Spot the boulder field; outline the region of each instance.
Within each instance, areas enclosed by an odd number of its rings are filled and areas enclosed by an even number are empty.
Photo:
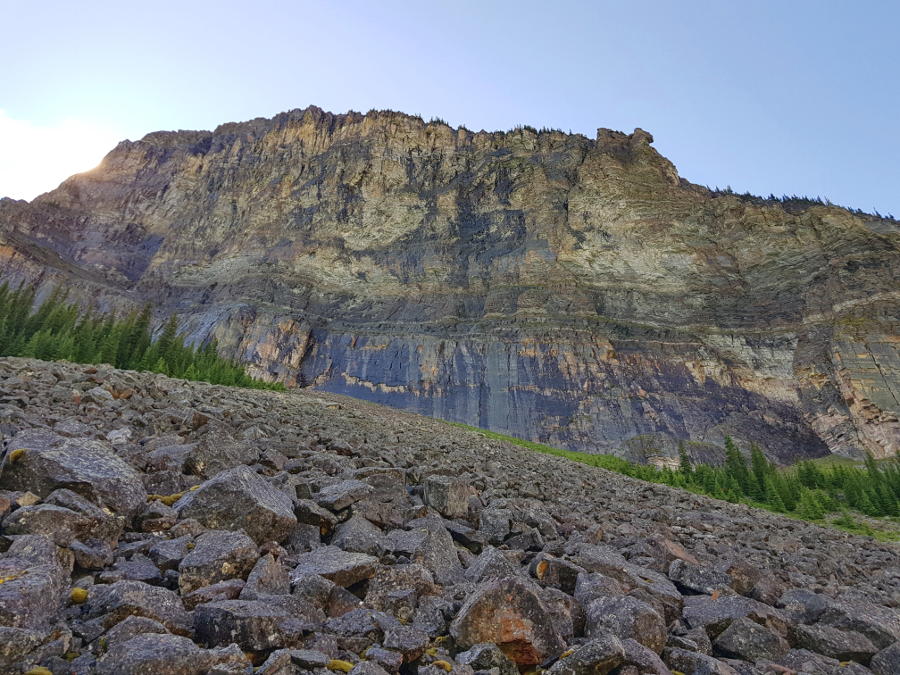
[[[260,673],[498,675],[545,671],[555,675],[776,674],[894,674],[900,671],[900,553],[895,546],[630,478],[513,446],[434,420],[331,394],[305,391],[275,392],[230,388],[111,368],[0,358],[0,430],[3,440],[0,506],[0,673]]]

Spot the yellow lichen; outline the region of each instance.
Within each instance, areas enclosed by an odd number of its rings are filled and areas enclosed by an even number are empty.
[[[542,560],[537,564],[536,569],[536,575],[538,579],[543,579],[549,565],[546,560]]]
[[[321,536],[326,536],[329,534],[330,530],[327,524],[323,523],[320,527],[320,532]]]
[[[71,590],[70,595],[70,599],[73,604],[81,604],[87,600],[88,592],[85,588],[76,587]]]
[[[19,460],[25,453],[27,449],[21,448],[10,451],[9,457],[9,462],[13,463]]]
[[[184,494],[184,492],[174,493],[175,494],[167,495],[151,494],[147,496],[147,501],[152,501],[156,500],[168,506],[172,505],[180,499]]]
[[[434,657],[437,655],[437,651],[438,651],[436,647],[430,647],[425,650],[425,654],[429,656]]]
[[[24,675],[53,675],[52,671],[45,667],[40,666],[36,666],[26,671]]]
[[[453,668],[451,664],[445,660],[436,660],[431,664],[442,669],[446,671],[446,672],[450,672]]]
[[[195,491],[197,490],[202,486],[199,484],[191,486],[188,490],[191,491]]]
[[[559,658],[565,658],[573,654],[575,650],[576,649],[570,648],[565,651],[561,654]]]
[[[336,671],[347,673],[353,670],[354,664],[344,660],[336,659],[331,659],[328,663],[326,667],[331,670]]]
[[[5,576],[0,577],[0,584],[15,580],[21,577],[26,573],[23,572],[18,572],[13,574]]]

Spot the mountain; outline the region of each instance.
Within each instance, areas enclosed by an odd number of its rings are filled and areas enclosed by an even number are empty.
[[[784,463],[830,453],[886,457],[900,449],[900,232],[896,221],[802,200],[766,200],[711,191],[680,178],[673,164],[654,150],[650,133],[598,130],[596,138],[553,131],[474,132],[389,111],[337,115],[309,108],[205,131],[160,132],[119,144],[95,170],[74,176],[33,202],[0,201],[0,271],[4,280],[66,286],[72,297],[113,310],[153,303],[161,315],[174,312],[193,341],[216,335],[227,354],[247,361],[253,375],[344,394],[571,449],[610,452],[640,461],[671,462],[681,440],[695,460],[716,460],[726,433],[743,445],[760,444],[771,458]]]

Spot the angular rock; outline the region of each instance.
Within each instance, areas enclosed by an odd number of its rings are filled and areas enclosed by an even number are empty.
[[[600,637],[604,635],[613,635],[621,639],[633,639],[657,653],[661,653],[666,643],[666,625],[664,619],[649,605],[629,596],[617,597],[599,598],[592,601],[586,609],[585,628],[588,637]]]
[[[544,553],[539,553],[534,559],[529,568],[532,574],[544,585],[557,588],[569,594],[574,593],[579,574],[584,573],[584,569],[577,565],[566,560]]]
[[[240,599],[263,599],[267,596],[274,595],[288,595],[291,591],[290,575],[281,562],[276,560],[272,554],[266,554],[257,561],[247,578],[246,583],[240,594]]]
[[[895,675],[900,672],[900,641],[883,649],[873,656],[869,666],[872,672],[876,675]]]
[[[204,586],[182,596],[182,600],[185,607],[189,612],[195,609],[198,605],[223,600],[229,600],[238,599],[245,585],[244,581],[240,579],[229,579],[217,582],[208,586]]]
[[[428,645],[429,639],[428,635],[412,626],[399,625],[388,628],[385,632],[381,645],[387,649],[397,651],[403,655],[404,662],[409,663],[415,661],[421,657]]]
[[[42,564],[36,564],[27,557],[7,554],[0,558],[0,620],[0,625],[15,628],[41,629],[47,627],[56,620],[63,604],[67,572],[57,564],[56,559],[51,559]]]
[[[319,534],[323,536],[330,534],[334,528],[337,522],[336,517],[330,512],[309,499],[299,499],[294,507],[294,513],[299,523],[304,524],[313,525],[319,530]]]
[[[742,675],[733,668],[727,664],[710,656],[696,652],[676,648],[666,649],[663,656],[665,662],[672,671],[695,675]]]
[[[308,574],[315,574],[330,580],[340,586],[347,587],[369,578],[375,573],[378,563],[378,559],[362,553],[347,552],[332,546],[328,546],[297,556],[297,564],[291,575],[292,583],[303,575]]]
[[[412,563],[410,564],[400,564],[380,567],[369,581],[367,592],[365,599],[367,605],[377,610],[384,611],[390,611],[394,606],[394,600],[399,594],[412,592],[414,605],[418,597],[438,593],[438,589],[430,572],[420,564]]]
[[[259,544],[269,540],[284,541],[297,523],[290,498],[274,487],[248,467],[242,465],[222,472],[205,482],[196,490],[187,493],[173,506],[181,518],[194,518],[207,527],[214,529],[242,529]]]
[[[375,525],[362,516],[354,515],[347,521],[338,525],[331,540],[331,544],[344,550],[368,554],[377,557],[383,555],[386,550],[386,542],[382,531]]]
[[[146,499],[146,493],[138,473],[103,443],[98,441],[66,438],[44,430],[29,430],[18,433],[9,443],[10,453],[20,450],[25,452],[17,453],[16,461],[8,461],[0,478],[0,488],[29,490],[44,498],[59,487],[69,489],[92,501],[104,504],[117,513],[129,518],[143,510]]]
[[[633,639],[627,639],[622,641],[625,652],[624,664],[636,668],[639,673],[654,675],[673,675],[658,654]]]
[[[844,631],[829,625],[819,623],[812,625],[795,625],[790,627],[790,637],[795,646],[808,649],[823,655],[842,661],[852,660],[866,665],[879,650],[865,635],[854,631]]]
[[[751,599],[740,596],[722,596],[715,598],[708,596],[692,596],[685,599],[683,617],[691,628],[702,627],[711,638],[715,638],[735,620],[746,617],[767,627],[778,635],[786,635],[787,621],[783,615],[772,607]]]
[[[829,602],[826,608],[818,618],[818,622],[829,625],[842,630],[858,632],[869,638],[876,647],[885,648],[900,639],[900,612],[886,607],[869,602],[864,602],[840,600]]]
[[[103,626],[108,629],[130,616],[146,617],[162,623],[171,633],[186,635],[190,633],[190,617],[186,611],[179,596],[169,590],[137,581],[120,581],[113,584],[95,586],[90,589],[85,609],[88,618],[100,618]]]
[[[472,582],[478,582],[521,575],[522,571],[510,561],[508,557],[501,551],[489,545],[473,562],[465,572],[465,578]]]
[[[151,673],[158,675],[197,675],[207,672],[216,667],[230,666],[245,669],[251,666],[247,657],[236,648],[217,650],[203,650],[187,638],[175,635],[162,635],[151,633],[146,633],[114,646],[98,660],[96,671],[99,675],[144,675]]]
[[[138,635],[147,633],[166,634],[169,632],[164,625],[157,621],[145,617],[133,616],[129,616],[108,630],[101,638],[103,649],[108,649],[115,646],[120,643],[128,641]]]
[[[441,475],[433,475],[425,479],[424,486],[424,500],[427,505],[433,508],[446,518],[466,518],[468,514],[468,499],[474,493],[468,481],[464,479]]]
[[[473,646],[468,650],[458,653],[455,658],[457,664],[469,666],[476,671],[489,671],[495,668],[498,675],[518,675],[519,671],[515,663],[510,660],[497,645],[490,643],[481,643]]]
[[[514,662],[520,666],[537,665],[550,658],[556,657],[565,649],[565,644],[553,626],[551,618],[536,589],[530,582],[518,577],[509,577],[480,585],[469,597],[450,626],[450,633],[460,647],[466,649],[480,643],[490,642],[496,644]]]
[[[346,480],[323,487],[315,496],[315,501],[320,506],[335,511],[340,511],[350,506],[354,503],[374,493],[374,488],[364,482],[356,480]]]
[[[148,552],[148,557],[162,570],[177,569],[181,561],[195,548],[194,537],[189,535],[185,535],[172,539],[162,540],[152,545]]]
[[[716,654],[723,657],[740,659],[751,662],[763,660],[776,661],[790,650],[790,645],[785,639],[759,624],[747,618],[739,618],[731,623],[713,642]]]
[[[589,642],[577,648],[570,654],[556,661],[548,672],[554,675],[605,675],[622,664],[625,660],[625,649],[621,641],[615,636],[608,634],[594,636]]]
[[[244,650],[256,651],[300,646],[305,634],[318,628],[324,620],[324,615],[318,609],[296,597],[269,597],[264,600],[227,600],[198,605],[194,611],[194,629],[198,640],[211,647],[236,643]]]
[[[258,559],[258,549],[253,540],[241,531],[236,532],[216,530],[203,533],[195,540],[193,548],[179,563],[179,589],[183,595],[199,588],[230,578],[242,578],[246,576]]]
[[[668,576],[682,592],[705,594],[711,594],[715,591],[731,587],[732,580],[729,575],[711,568],[690,563],[676,558],[669,567]]]

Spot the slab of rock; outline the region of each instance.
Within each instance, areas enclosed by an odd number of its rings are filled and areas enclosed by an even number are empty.
[[[859,632],[869,638],[876,647],[884,648],[900,640],[900,614],[897,610],[872,603],[840,600],[831,600],[818,618],[818,622],[832,626],[842,630]]]
[[[167,634],[169,632],[164,625],[157,621],[145,617],[133,616],[129,616],[111,628],[103,635],[101,639],[106,649],[110,648],[120,643],[129,641],[135,636],[147,633]]]
[[[0,558],[0,626],[36,629],[46,627],[55,621],[63,605],[68,573],[53,557],[40,564],[27,557],[8,553]]]
[[[383,555],[387,548],[384,535],[378,527],[365,518],[359,515],[354,515],[348,520],[338,525],[331,540],[331,544],[344,550],[369,554],[377,557]]]
[[[468,598],[451,624],[450,633],[459,646],[466,649],[480,643],[494,643],[518,666],[538,665],[548,659],[557,657],[565,648],[565,644],[555,629],[549,613],[533,583],[519,577],[509,577],[481,585]]]
[[[677,558],[669,565],[668,578],[673,581],[678,588],[684,592],[702,594],[711,594],[717,590],[731,587],[732,579],[728,574],[718,571],[713,568],[691,563]]]
[[[191,611],[201,604],[223,600],[231,600],[239,598],[245,584],[244,580],[238,579],[227,579],[210,585],[199,588],[192,592],[182,595],[182,600],[185,607],[188,611]]]
[[[875,675],[895,675],[900,672],[900,641],[890,646],[885,648],[872,657],[869,667]]]
[[[585,644],[577,648],[570,654],[556,661],[548,671],[553,675],[605,675],[625,662],[625,649],[621,641],[613,635],[607,634],[594,637]]]
[[[320,506],[335,511],[343,510],[358,501],[374,493],[375,489],[365,482],[351,479],[332,484],[324,487],[315,495],[315,502]]]
[[[213,530],[200,535],[193,543],[193,548],[179,563],[179,589],[182,594],[187,594],[199,588],[207,586],[226,579],[246,577],[258,558],[258,549],[254,541],[242,531]]]
[[[786,654],[790,648],[789,642],[758,623],[747,618],[741,618],[732,622],[713,642],[716,653],[724,657],[740,659],[752,662],[765,659],[775,661]]]
[[[197,639],[210,647],[237,643],[242,649],[254,651],[301,646],[305,634],[320,627],[325,618],[321,611],[299,598],[287,596],[280,598],[267,598],[263,600],[227,600],[198,605],[194,611],[194,627]]]
[[[218,529],[242,529],[259,544],[269,540],[284,541],[297,523],[290,498],[248,467],[242,465],[222,472],[200,485],[198,489],[187,493],[173,506],[181,518],[193,518],[209,528]]]
[[[738,671],[722,661],[701,653],[677,648],[665,649],[663,656],[665,662],[671,670],[687,674],[706,675],[742,675]]]
[[[96,672],[100,675],[145,675],[149,673],[156,675],[199,675],[218,667],[224,669],[219,672],[242,672],[252,667],[251,661],[235,646],[217,650],[203,650],[188,638],[175,635],[164,635],[152,633],[146,633],[114,645],[97,661]]]
[[[402,654],[404,662],[409,663],[415,661],[422,656],[429,642],[429,636],[424,632],[412,626],[403,625],[391,626],[386,630],[382,642],[384,648],[396,651]]]
[[[469,581],[476,583],[493,579],[504,578],[523,574],[521,570],[513,564],[503,552],[492,546],[488,546],[474,559],[465,573],[465,578]]]
[[[544,585],[556,588],[573,595],[579,574],[584,573],[584,569],[569,561],[544,553],[539,553],[533,560],[529,567],[530,572]]]
[[[717,598],[710,596],[694,596],[685,598],[683,617],[691,628],[702,627],[711,638],[715,638],[735,620],[746,617],[769,628],[779,635],[786,635],[787,625],[786,618],[774,608],[752,599],[739,596],[721,596]]]
[[[66,438],[45,430],[29,430],[18,433],[9,443],[9,456],[15,455],[15,460],[9,459],[0,478],[0,489],[28,490],[44,498],[58,488],[66,488],[83,496],[91,501],[104,504],[117,513],[130,518],[144,509],[146,494],[139,473],[121,458],[106,444],[100,441]]]
[[[599,598],[592,601],[586,610],[585,623],[586,634],[590,637],[600,637],[604,635],[613,635],[621,639],[633,639],[658,654],[666,644],[666,625],[663,617],[648,604],[630,596]]]
[[[316,574],[332,581],[336,584],[345,587],[350,586],[373,576],[378,564],[378,559],[365,554],[345,551],[333,546],[326,546],[301,555],[297,557],[297,564],[292,573],[292,581],[306,574]]]
[[[442,475],[431,475],[424,481],[424,500],[427,505],[433,508],[447,518],[466,518],[468,514],[469,497],[475,493],[468,481],[460,478]]]
[[[186,635],[190,633],[190,615],[185,611],[182,601],[178,595],[170,590],[138,581],[126,581],[110,584],[96,585],[90,589],[84,612],[88,618],[99,618],[103,626],[108,629],[129,616],[137,616],[149,618],[161,623],[172,633]]]
[[[288,595],[291,591],[290,573],[272,554],[267,554],[259,558],[248,576],[240,595],[240,599],[262,599],[266,596],[275,595]]]
[[[864,635],[854,631],[844,631],[829,625],[818,623],[813,625],[795,625],[790,627],[790,636],[795,646],[808,649],[817,653],[842,661],[852,660],[864,664],[868,664],[872,657],[880,650]]]
[[[490,643],[481,643],[473,646],[469,649],[457,654],[455,660],[458,664],[468,666],[477,671],[489,671],[495,668],[498,675],[518,675],[519,671],[515,663],[510,660],[497,645]]]

